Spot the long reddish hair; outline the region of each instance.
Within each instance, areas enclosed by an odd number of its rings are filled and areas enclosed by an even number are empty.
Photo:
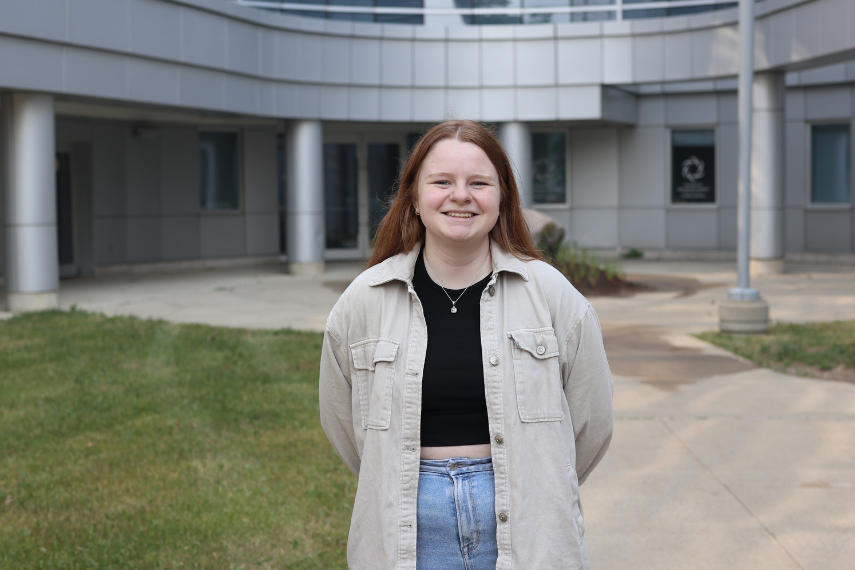
[[[373,252],[365,267],[372,267],[397,254],[410,251],[425,238],[425,227],[415,212],[413,206],[417,193],[419,171],[430,150],[439,142],[446,139],[455,139],[459,141],[473,143],[483,150],[497,171],[501,191],[498,221],[490,232],[490,237],[501,247],[519,259],[543,259],[532,241],[521,207],[518,189],[508,157],[494,133],[485,126],[470,120],[452,120],[435,125],[418,140],[411,152],[398,184],[398,188],[388,207],[388,211],[380,223],[374,239]]]

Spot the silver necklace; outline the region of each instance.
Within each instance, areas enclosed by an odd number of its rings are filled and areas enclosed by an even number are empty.
[[[430,275],[442,289],[452,304],[451,313],[456,313],[457,311],[456,304],[474,282],[475,278],[479,275],[485,265],[488,258],[490,257],[489,252],[482,263],[482,265],[473,277],[473,278],[456,300],[451,298],[446,289],[440,282],[428,264],[426,256],[422,256],[426,267]]]

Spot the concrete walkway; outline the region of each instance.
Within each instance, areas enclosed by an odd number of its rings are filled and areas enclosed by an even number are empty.
[[[615,380],[615,437],[605,460],[582,489],[592,568],[603,570],[768,569],[843,570],[855,567],[855,384],[802,378],[759,369],[689,335],[717,327],[717,304],[736,280],[732,263],[625,262],[626,271],[658,289],[631,297],[591,298],[603,324],[606,345]],[[333,265],[323,278],[290,277],[274,266],[168,274],[70,280],[62,282],[61,306],[101,312],[228,326],[322,330],[328,311],[360,267],[344,263]],[[855,268],[790,266],[787,274],[752,281],[770,303],[773,319],[798,322],[855,319]]]

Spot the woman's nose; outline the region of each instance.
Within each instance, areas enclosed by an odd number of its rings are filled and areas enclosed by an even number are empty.
[[[470,194],[467,186],[464,181],[459,181],[454,184],[452,189],[451,198],[458,202],[462,202],[470,200]]]

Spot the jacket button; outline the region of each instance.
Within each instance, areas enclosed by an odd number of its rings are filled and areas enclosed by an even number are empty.
[[[502,522],[507,522],[508,518],[508,516],[506,513],[502,512],[500,514],[499,512],[498,519]]]
[[[495,294],[495,288],[492,284],[488,287],[488,291],[491,296],[494,296]]]
[[[540,345],[541,346],[537,346],[536,351],[538,355],[542,355],[544,354],[546,350],[544,346]]]
[[[500,435],[496,435],[494,439],[497,444],[502,444],[503,442],[503,437]]]
[[[490,361],[491,365],[496,366],[499,364],[499,360],[498,356],[494,355],[490,357]]]

